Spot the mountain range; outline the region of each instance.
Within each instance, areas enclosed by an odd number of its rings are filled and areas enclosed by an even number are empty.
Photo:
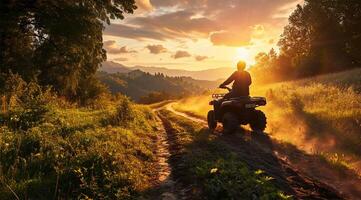
[[[153,100],[151,101],[165,100],[169,99],[180,98],[191,95],[197,95],[201,94],[206,91],[216,88],[220,83],[216,81],[198,80],[193,79],[190,77],[174,77],[166,76],[160,73],[153,75],[147,72],[144,72],[140,70],[134,70],[126,73],[109,73],[101,71],[97,73],[97,76],[100,81],[107,86],[112,93],[121,93],[125,95],[138,102],[149,102],[151,97]],[[156,95],[158,97],[154,99]]]
[[[109,73],[127,73],[136,70],[140,70],[144,72],[147,72],[151,74],[161,73],[167,76],[176,77],[190,77],[194,79],[201,80],[211,80],[211,81],[228,78],[227,77],[235,70],[233,68],[227,67],[203,70],[195,71],[176,69],[171,69],[160,67],[150,67],[140,66],[128,67],[119,63],[114,62],[110,61],[106,61],[102,63],[102,68],[101,66],[100,71],[103,71]]]

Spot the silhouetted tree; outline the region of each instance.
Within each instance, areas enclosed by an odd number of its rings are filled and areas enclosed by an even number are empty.
[[[105,23],[109,24],[111,19],[124,18],[123,13],[132,13],[136,8],[134,0],[91,0],[87,1],[79,0],[54,0],[50,1],[30,0],[2,0],[0,3],[0,74],[11,72],[20,74],[26,80],[36,80],[43,85],[51,85],[61,94],[73,99],[79,95],[79,91],[82,91],[81,87],[91,86],[94,82],[94,76],[101,62],[106,59],[106,53],[102,46],[102,32]]]
[[[361,2],[353,0],[306,0],[304,6],[298,5],[296,9],[289,18],[289,25],[286,26],[279,42],[281,49],[281,54],[291,58],[298,77],[308,76],[333,71],[337,71],[360,65],[361,58],[360,50],[361,40],[361,31],[360,27],[361,23]]]
[[[268,82],[284,80],[304,77],[348,69],[354,67],[361,67],[361,1],[357,0],[305,0],[304,6],[298,5],[289,18],[289,23],[284,29],[284,31],[278,43],[280,47],[280,53],[278,56],[273,49],[267,54],[262,52],[256,56],[256,63],[252,71],[258,80],[263,80],[260,82]]]

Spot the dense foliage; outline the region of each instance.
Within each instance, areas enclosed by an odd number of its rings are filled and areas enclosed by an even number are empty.
[[[218,83],[214,81],[207,81],[195,80],[189,77],[169,77],[164,75],[160,73],[153,75],[152,74],[143,72],[139,70],[137,70],[127,73],[109,74],[105,72],[99,72],[97,76],[101,82],[105,84],[110,90],[113,93],[120,93],[124,94],[141,103],[152,103],[170,99],[180,98],[191,95],[203,93],[204,91],[215,88],[217,87]]]
[[[122,19],[124,13],[132,13],[136,8],[134,0],[115,0],[111,1],[103,0],[98,1],[94,0],[85,1],[77,0],[73,1],[65,0],[48,1],[30,0],[5,0],[0,2],[0,82],[10,71],[18,74],[26,81],[36,81],[43,85],[51,85],[56,91],[72,100],[77,100],[76,98],[80,96],[87,96],[99,87],[98,82],[94,79],[94,75],[99,67],[101,62],[105,60],[106,56],[106,52],[102,47],[102,31],[105,23],[110,23],[110,19],[118,18]]]
[[[289,24],[286,26],[279,42],[280,50],[279,56],[272,50],[268,53],[262,53],[257,56],[257,63],[252,72],[258,77],[259,81],[267,82],[298,78],[348,69],[361,66],[361,2],[357,0],[306,0],[303,6],[299,5],[289,18]]]
[[[0,104],[3,109],[0,112],[0,199],[133,199],[150,187],[155,167],[156,160],[153,153],[154,147],[154,117],[150,109],[136,105],[123,96],[118,96],[114,98],[104,99],[92,108],[79,108],[55,96],[50,90],[43,89],[33,82],[27,83],[18,76],[14,75],[7,80],[8,89],[5,97]]]

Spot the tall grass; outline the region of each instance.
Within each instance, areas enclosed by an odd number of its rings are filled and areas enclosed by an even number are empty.
[[[138,197],[142,192],[150,187],[153,179],[156,160],[153,152],[154,148],[154,119],[153,114],[149,108],[135,105],[126,98],[121,96],[117,98],[104,100],[98,109],[90,108],[80,108],[70,105],[64,107],[59,98],[53,98],[51,94],[40,93],[41,87],[25,93],[19,92],[6,94],[17,101],[5,112],[0,112],[0,199],[133,199]],[[22,88],[30,88],[25,83]],[[46,101],[50,96],[52,100]],[[40,107],[42,112],[37,112]]]
[[[266,113],[268,120],[267,133],[271,134],[274,138],[294,144],[298,147],[310,153],[325,153],[322,155],[344,155],[343,160],[351,167],[357,170],[361,169],[360,163],[361,157],[361,140],[360,136],[361,130],[361,69],[300,80],[261,86],[253,86],[251,90],[252,96],[267,96],[268,104],[264,107],[260,108]],[[208,105],[209,96],[199,96],[183,100],[174,105],[176,109],[193,113],[205,118],[207,111],[212,108]]]

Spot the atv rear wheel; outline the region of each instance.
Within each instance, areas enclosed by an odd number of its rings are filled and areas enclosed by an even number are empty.
[[[259,131],[263,132],[265,130],[266,126],[267,123],[265,114],[261,111],[259,110],[255,110],[251,115],[250,126],[252,130],[256,132]]]
[[[233,133],[239,126],[239,121],[236,115],[230,112],[228,112],[224,114],[222,119],[223,127],[223,132],[227,134]]]
[[[215,118],[215,114],[213,110],[210,110],[207,115],[208,128],[211,130],[214,130],[217,126],[217,122]]]

